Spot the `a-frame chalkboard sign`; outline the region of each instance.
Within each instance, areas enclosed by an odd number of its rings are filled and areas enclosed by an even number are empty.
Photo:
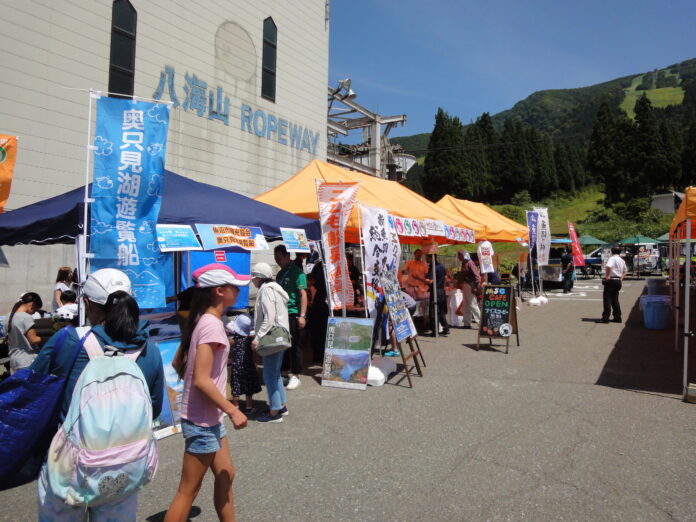
[[[506,340],[506,353],[508,353],[510,335],[516,335],[517,341],[519,347],[519,332],[514,291],[514,287],[507,285],[484,285],[483,290],[481,317],[476,345],[479,349],[481,337],[488,337],[491,344],[493,338],[502,338]]]

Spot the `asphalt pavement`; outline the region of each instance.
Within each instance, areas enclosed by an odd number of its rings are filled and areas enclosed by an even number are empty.
[[[674,351],[672,330],[645,330],[636,304],[645,281],[626,281],[620,297],[626,323],[596,324],[601,311],[601,286],[598,280],[577,281],[571,294],[549,293],[549,303],[535,308],[523,302],[519,311],[521,347],[512,344],[508,355],[500,342],[475,350],[476,330],[453,329],[450,337],[420,339],[427,365],[422,378],[415,377],[413,390],[393,378],[386,386],[359,391],[322,387],[314,376],[320,368],[309,369],[298,389],[288,392],[289,415],[282,423],[266,425],[250,422],[249,427],[236,433],[226,420],[236,475],[234,490],[238,520],[448,520],[696,520],[694,481],[696,466],[696,405],[681,402],[681,354]],[[180,434],[159,441],[160,461],[157,478],[140,493],[138,520],[160,521],[178,485],[183,448]],[[0,493],[0,520],[31,520],[36,518],[36,484]],[[208,475],[192,512],[192,521],[217,520],[212,501],[212,479]]]

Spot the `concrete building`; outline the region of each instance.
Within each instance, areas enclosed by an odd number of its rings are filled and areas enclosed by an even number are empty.
[[[0,0],[0,45],[4,49],[0,79],[0,133],[19,135],[18,155],[8,210],[15,209],[64,192],[84,184],[88,120],[89,89],[173,102],[168,139],[166,167],[182,175],[253,197],[283,182],[313,159],[326,159],[329,12],[327,0],[260,1],[230,0],[193,0],[185,3],[162,0],[81,0],[53,2],[46,0]],[[58,266],[75,264],[74,247],[4,247],[11,269],[0,269],[0,314],[25,290],[35,290],[48,300]]]

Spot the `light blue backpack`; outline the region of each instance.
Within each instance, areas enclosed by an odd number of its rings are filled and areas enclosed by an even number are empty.
[[[114,502],[139,490],[153,478],[158,464],[157,449],[152,429],[152,407],[149,389],[142,372],[135,362],[143,348],[124,354],[106,345],[107,356],[93,333],[83,343],[90,360],[77,381],[65,421],[56,434],[49,449],[47,467],[48,486],[53,494],[64,499],[68,505],[89,507]],[[87,329],[78,328],[78,335],[83,336]]]

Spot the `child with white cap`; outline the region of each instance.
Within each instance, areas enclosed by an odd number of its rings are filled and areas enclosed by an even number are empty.
[[[89,275],[81,291],[88,321],[92,327],[91,331],[102,348],[106,346],[124,353],[144,347],[135,361],[147,383],[152,404],[152,419],[160,416],[164,392],[164,376],[160,351],[154,346],[147,343],[149,335],[149,321],[141,320],[138,304],[132,296],[131,282],[124,272],[111,268],[103,268]],[[39,520],[136,520],[137,492],[115,501],[88,508],[71,506],[53,492],[48,479],[45,462],[38,479],[39,511]],[[83,342],[87,335],[81,340],[76,330],[71,327],[61,345],[57,345],[62,333],[57,333],[48,340],[30,368],[43,374],[68,375],[60,413],[60,422],[65,420],[78,379],[91,359],[83,346],[73,360],[75,349]]]
[[[219,520],[234,520],[234,509],[232,482],[235,474],[223,421],[223,412],[228,415],[235,429],[241,429],[247,426],[247,416],[226,399],[227,363],[230,346],[222,319],[225,309],[235,304],[241,286],[249,285],[250,276],[238,274],[226,265],[214,263],[198,268],[192,275],[195,283],[188,317],[183,329],[181,343],[174,358],[172,365],[184,382],[180,413],[185,445],[182,474],[177,492],[164,519],[166,522],[187,520],[192,505],[200,489],[204,475],[210,467],[214,474],[214,503]]]

